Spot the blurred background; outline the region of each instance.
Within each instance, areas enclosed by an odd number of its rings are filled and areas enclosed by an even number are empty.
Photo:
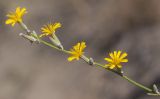
[[[88,65],[82,61],[78,61],[68,62],[67,59],[68,55],[66,55],[42,44],[32,44],[19,36],[19,33],[23,32],[21,28],[17,25],[13,28],[9,25],[5,25],[6,15],[9,11],[14,11],[17,6],[26,7],[28,12],[23,19],[30,29],[37,31],[40,35],[40,28],[45,24],[49,22],[61,22],[63,27],[56,32],[56,33],[66,49],[69,49],[78,42],[82,41],[86,41],[87,45],[85,55],[92,57],[97,61],[105,65],[104,57],[106,57],[109,52],[116,50],[121,50],[128,53],[129,62],[124,66],[123,70],[128,76],[145,85],[150,87],[155,83],[160,87],[160,13],[160,0],[0,0],[0,74],[0,99],[160,99],[157,97],[147,96],[144,91],[138,88],[112,73],[100,68],[93,67]]]

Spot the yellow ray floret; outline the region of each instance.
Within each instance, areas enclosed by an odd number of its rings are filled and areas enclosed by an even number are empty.
[[[8,19],[6,20],[5,24],[11,24],[13,27],[16,23],[20,23],[24,20],[22,20],[23,15],[27,13],[26,8],[23,8],[17,7],[15,11],[16,12],[11,12],[8,14],[7,15]]]
[[[110,58],[105,58],[105,60],[109,63],[106,65],[104,65],[111,69],[118,68],[122,68],[122,67],[121,63],[124,62],[128,62],[128,59],[125,59],[126,55],[127,57],[127,53],[122,53],[122,51],[117,51],[119,52],[115,51],[113,53],[109,53]]]
[[[84,52],[83,51],[86,47],[86,46],[85,42],[80,42],[82,43],[78,43],[74,46],[73,47],[70,51],[71,56],[69,58],[68,56],[68,61],[70,61],[75,60],[73,59],[79,60],[79,59],[83,54]]]
[[[55,33],[56,29],[60,28],[61,26],[61,24],[59,23],[53,23],[55,24],[50,23],[46,25],[44,25],[41,29],[41,30],[43,34],[40,35],[40,37],[51,35],[54,33]]]

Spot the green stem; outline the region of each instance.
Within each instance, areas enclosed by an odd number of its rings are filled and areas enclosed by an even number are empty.
[[[126,76],[120,76],[125,79],[129,82],[144,90],[148,92],[153,92],[152,89],[146,87],[141,84],[138,83],[131,79]],[[69,51],[60,49],[49,43],[42,40],[40,40],[40,42],[46,45],[58,50],[65,53],[69,54]],[[103,65],[99,63],[95,62],[94,63],[94,64],[101,67],[106,69],[107,70],[111,71],[119,75],[118,73],[112,70],[107,68]],[[88,59],[88,58],[87,57],[87,59]]]
[[[131,79],[126,76],[120,76],[125,79],[129,82],[144,90],[148,92],[153,92],[152,89],[146,87],[141,84],[138,83]],[[46,45],[56,49],[65,53],[69,54],[69,51],[60,49],[49,43],[42,40],[40,40],[40,42]],[[95,62],[94,63],[94,64],[101,67],[106,69],[107,70],[111,71],[119,75],[118,73],[112,70],[107,68],[103,65],[99,63]],[[88,59],[88,58],[87,57],[87,59]]]
[[[126,76],[122,76],[122,78],[126,79],[126,80],[140,88],[148,92],[152,93],[153,91],[153,90],[147,87],[146,87],[143,85],[139,83],[138,83]]]
[[[33,37],[42,43],[53,48],[65,53],[69,54],[70,52],[64,49],[60,49],[57,47],[43,40],[38,38],[33,35],[32,34]],[[27,34],[32,31],[29,29],[28,28],[23,22],[21,22],[19,23],[19,24],[27,33]],[[29,33],[29,35],[30,35],[30,34]]]
[[[62,52],[66,53],[67,54],[71,53],[70,52],[64,49],[60,49],[57,47],[43,40],[39,39],[40,42],[48,46],[50,46],[50,47]]]
[[[159,94],[154,93],[153,90],[147,87],[146,87],[143,85],[139,83],[138,83],[135,81],[126,76],[122,75],[118,72],[116,71],[105,67],[105,65],[95,62],[94,61],[94,65],[96,65],[103,68],[107,70],[115,73],[120,76],[124,79],[138,87],[150,93],[149,94],[149,95],[153,95],[158,96]],[[70,52],[66,50],[58,48],[59,47],[54,46],[54,45],[47,42],[41,39],[39,39],[36,37],[34,37],[38,40],[40,40],[38,41],[46,45],[59,51],[63,52],[67,54],[70,54]],[[30,31],[24,23],[19,24],[21,25],[21,26],[27,33],[30,32]],[[89,61],[89,58],[85,56],[84,57],[80,57],[87,62]]]
[[[22,22],[18,22],[20,26],[21,26],[24,31],[26,31],[27,35],[28,34],[31,32],[26,25]]]
[[[112,69],[106,68],[107,67],[102,64],[95,62],[94,63],[95,65],[100,66],[100,67],[112,72],[120,76],[122,75],[118,72]]]
[[[153,92],[153,90],[147,87],[146,87],[143,85],[139,83],[138,83],[135,81],[126,76],[123,76],[119,75],[120,74],[110,69],[108,69],[103,65],[96,62],[94,64],[101,67],[106,69],[107,70],[111,71],[117,74],[123,78],[127,80],[129,82],[144,90],[151,93]]]

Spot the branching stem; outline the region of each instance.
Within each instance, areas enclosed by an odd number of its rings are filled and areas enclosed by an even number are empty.
[[[124,75],[120,75],[122,74],[114,70],[107,68],[106,67],[106,66],[97,62],[93,62],[93,65],[95,65],[99,67],[103,68],[116,74],[120,76],[124,79],[131,83],[132,84],[146,91],[147,93],[148,91],[148,95],[156,96],[160,96],[160,94],[154,92],[153,89],[147,87],[139,83],[138,83],[135,81]],[[33,34],[32,36],[38,40],[39,42],[44,44],[45,45],[57,50],[67,54],[70,54],[70,51],[63,49],[61,49],[52,44],[41,39],[37,39],[37,36],[36,38]],[[20,23],[20,26],[26,31],[27,35],[30,31],[24,23]],[[82,59],[88,63],[90,63],[86,61],[89,61],[89,58],[85,56],[84,56],[80,58],[82,58]]]

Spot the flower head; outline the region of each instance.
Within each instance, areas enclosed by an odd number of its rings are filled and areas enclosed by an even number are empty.
[[[16,12],[11,12],[8,14],[7,15],[8,19],[6,20],[5,24],[11,24],[13,26],[17,23],[21,23],[22,21],[22,19],[23,15],[27,13],[26,8],[23,8],[17,7],[15,11]]]
[[[79,59],[83,54],[84,52],[83,51],[86,47],[86,46],[85,42],[80,42],[82,43],[78,43],[74,46],[73,47],[70,51],[71,56],[68,58],[68,62],[69,61],[75,60],[73,59],[79,60]]]
[[[55,33],[56,29],[60,28],[61,26],[61,24],[59,23],[53,23],[55,24],[50,23],[46,25],[44,25],[41,29],[41,30],[43,34],[40,35],[40,37],[51,35]]]
[[[109,64],[105,65],[111,69],[116,68],[122,68],[122,67],[121,63],[124,62],[128,62],[128,59],[125,59],[126,55],[127,57],[127,53],[123,53],[120,51],[116,52],[118,51],[114,51],[113,53],[109,53],[109,56],[112,58],[105,58],[105,59],[108,63]]]

